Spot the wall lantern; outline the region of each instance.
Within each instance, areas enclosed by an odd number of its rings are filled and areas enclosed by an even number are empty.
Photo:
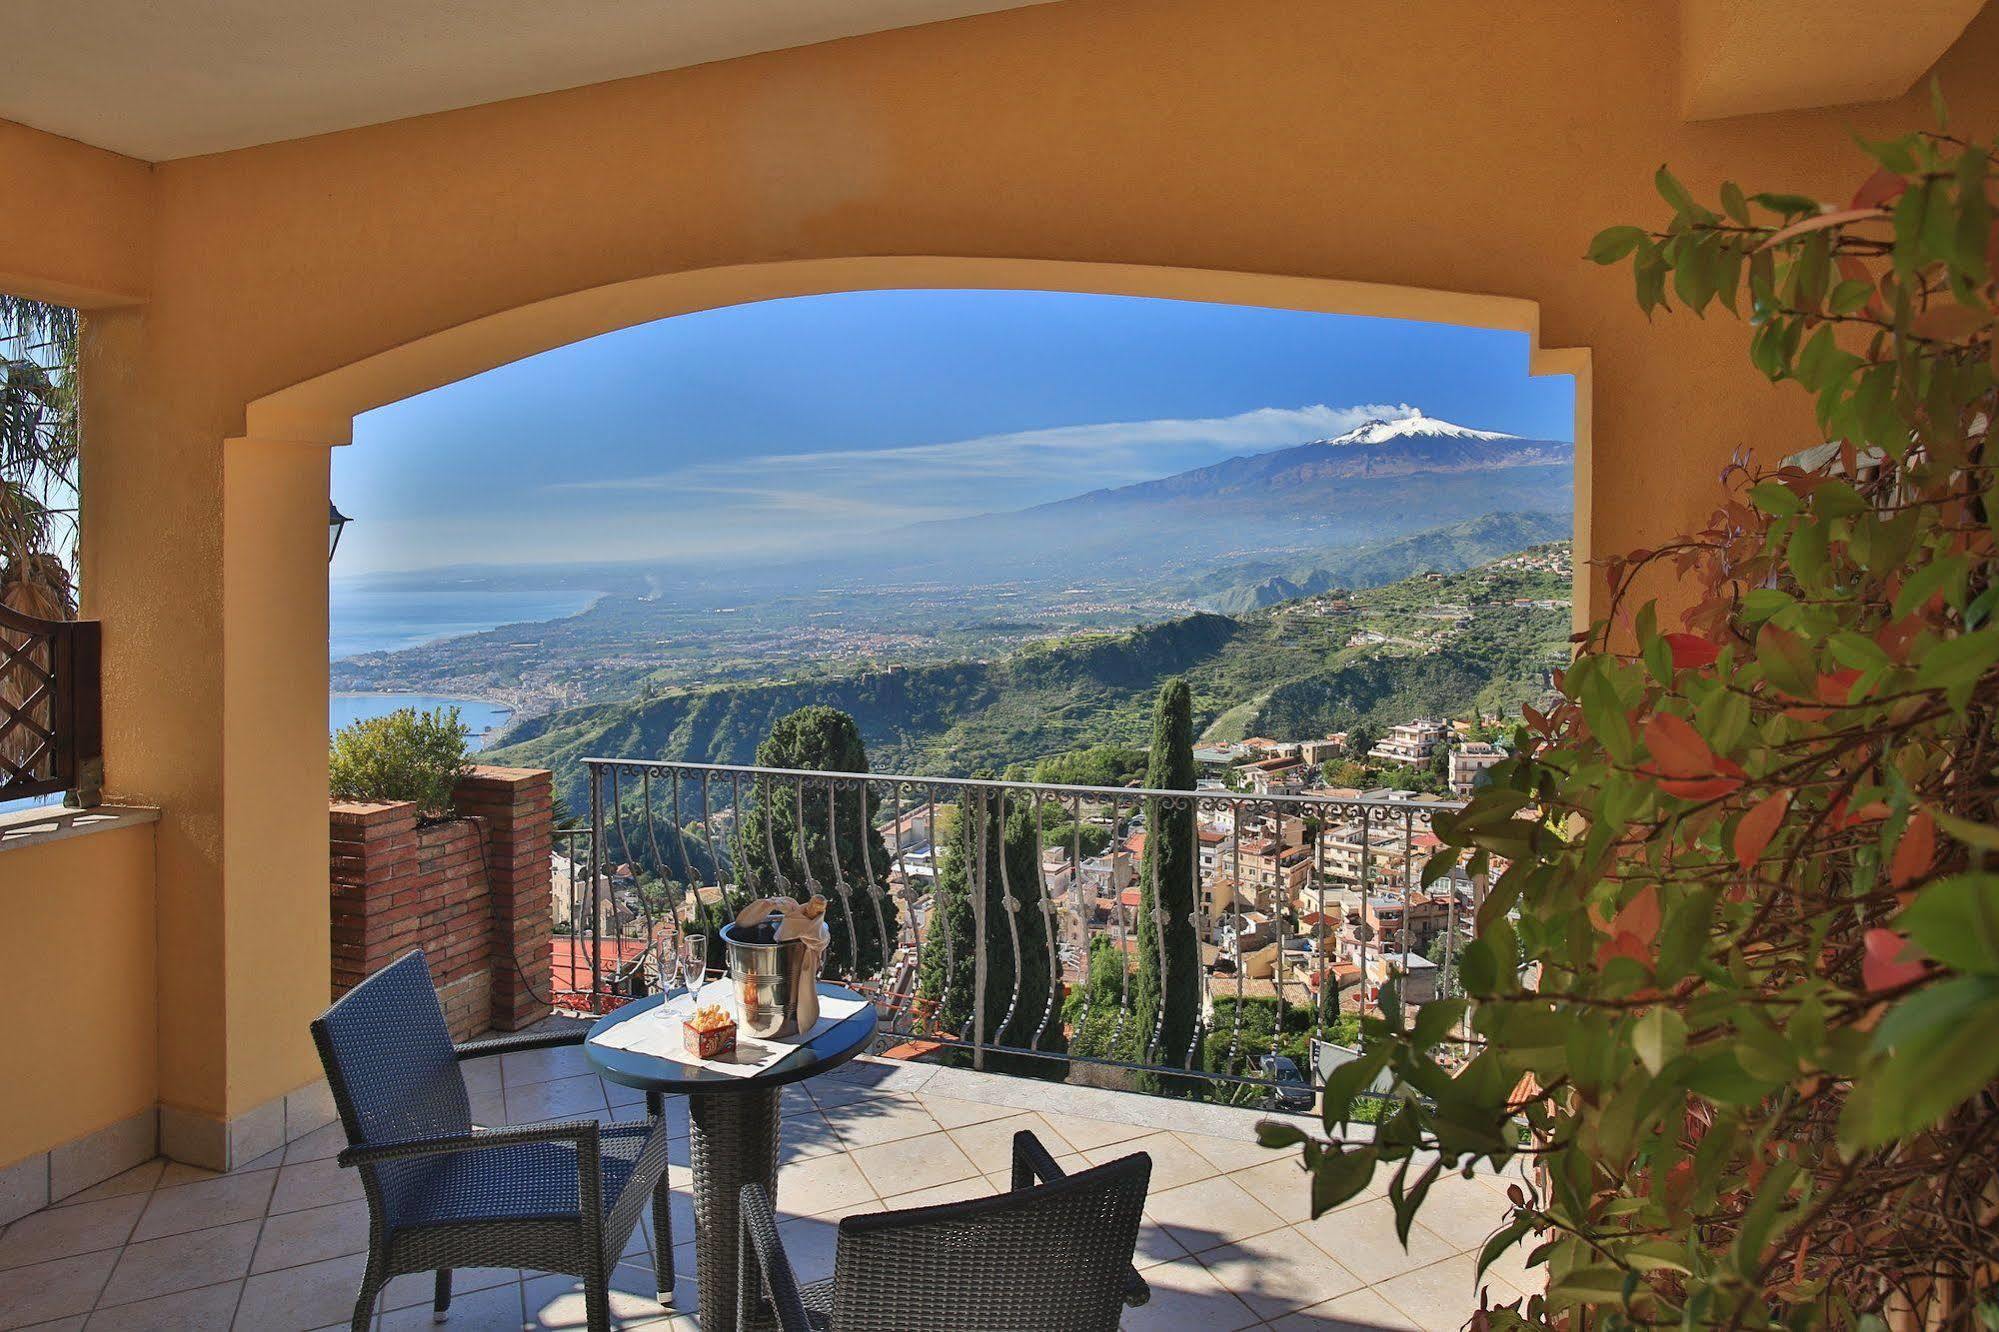
[[[351,519],[342,513],[329,501],[329,564],[335,553],[344,528]]]

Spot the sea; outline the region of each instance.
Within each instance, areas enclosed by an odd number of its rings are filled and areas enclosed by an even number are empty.
[[[525,591],[484,586],[464,587],[412,585],[400,579],[392,586],[374,586],[366,578],[334,581],[330,590],[329,657],[333,660],[375,651],[394,651],[516,623],[538,622],[565,618],[587,609],[599,596],[598,592],[548,589]],[[512,719],[512,708],[488,700],[420,694],[382,693],[333,693],[329,700],[329,730],[406,707],[424,711],[456,706],[470,731],[470,748],[481,749]]]

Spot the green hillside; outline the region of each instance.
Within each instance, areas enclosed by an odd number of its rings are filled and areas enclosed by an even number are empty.
[[[1162,679],[1184,673],[1193,687],[1197,730],[1225,718],[1221,731],[1294,737],[1316,735],[1359,722],[1382,727],[1419,713],[1460,715],[1476,707],[1511,710],[1542,691],[1546,666],[1563,658],[1569,626],[1567,577],[1548,568],[1509,567],[1503,562],[1432,580],[1415,577],[1338,601],[1318,596],[1234,616],[1200,613],[1124,633],[1090,635],[1024,649],[995,661],[920,665],[844,675],[688,689],[557,713],[523,723],[489,758],[494,762],[551,767],[574,809],[584,807],[583,757],[648,758],[747,763],[775,720],[808,703],[833,705],[856,717],[875,771],[966,776],[1096,744],[1140,745],[1146,738],[1151,701]]]

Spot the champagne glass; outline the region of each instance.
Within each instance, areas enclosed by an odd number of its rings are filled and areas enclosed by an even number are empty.
[[[682,932],[678,937],[676,947],[676,961],[680,983],[689,991],[698,1007],[701,990],[705,982],[707,945],[706,934]]]

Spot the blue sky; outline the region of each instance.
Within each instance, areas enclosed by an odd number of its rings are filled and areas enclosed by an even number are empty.
[[[1336,434],[1373,415],[1421,411],[1469,426],[1566,441],[1573,431],[1572,379],[1528,377],[1525,335],[1424,324],[1161,300],[1036,292],[890,291],[798,298],[685,315],[558,349],[372,412],[356,420],[355,443],[334,453],[334,500],[355,520],[341,542],[336,575],[448,565],[795,554],[856,533],[963,514],[1011,509]]]

